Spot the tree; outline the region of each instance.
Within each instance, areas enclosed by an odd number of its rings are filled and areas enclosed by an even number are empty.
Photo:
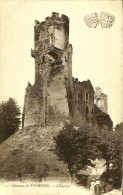
[[[118,124],[117,124],[115,128],[115,133],[119,138],[120,142],[122,145],[123,148],[123,122],[122,122]]]
[[[17,131],[19,127],[21,122],[20,117],[21,114],[20,109],[15,100],[11,98],[9,98],[9,100],[5,102],[2,102],[0,105],[0,143],[1,143],[9,137],[16,131]]]
[[[78,130],[75,129],[71,126],[67,125],[67,126],[63,128],[57,137],[54,138],[56,143],[56,153],[63,161],[67,163],[71,176],[79,170],[83,169],[84,168],[86,169],[88,165],[91,166],[95,166],[92,164],[92,160],[104,158],[106,160],[107,164],[112,163],[118,171],[122,166],[121,151],[122,153],[121,148],[119,144],[119,139],[117,135],[113,132],[109,132],[108,130],[102,129],[98,126],[85,125],[81,126]]]

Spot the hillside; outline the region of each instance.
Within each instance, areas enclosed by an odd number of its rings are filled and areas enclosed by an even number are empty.
[[[30,126],[19,130],[4,142],[0,145],[0,179],[9,180],[26,180],[30,179],[36,181],[48,180],[52,180],[56,179],[62,181],[69,180],[69,174],[67,168],[67,167],[53,152],[54,144],[53,137],[59,132],[60,128],[61,127],[55,126],[53,127],[49,126],[41,128],[41,127],[34,126]]]

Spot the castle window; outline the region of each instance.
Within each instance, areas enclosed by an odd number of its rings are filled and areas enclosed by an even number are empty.
[[[42,62],[45,62],[45,56],[42,56]]]
[[[88,116],[89,113],[89,111],[88,107],[86,107],[85,112],[85,118],[88,122],[89,118],[89,114]]]
[[[81,99],[81,95],[82,94],[78,93],[78,99]]]
[[[89,112],[88,107],[86,107],[86,114],[90,113]]]
[[[101,102],[102,106],[104,106],[104,101],[102,99]]]
[[[44,46],[44,51],[45,49],[45,44]]]
[[[99,97],[97,100],[97,106],[100,107],[102,106],[101,99]]]
[[[77,91],[76,96],[78,100],[79,96],[78,92]]]
[[[88,101],[89,99],[89,95],[86,91],[85,98],[85,100]]]
[[[65,62],[67,62],[67,57],[65,55]]]

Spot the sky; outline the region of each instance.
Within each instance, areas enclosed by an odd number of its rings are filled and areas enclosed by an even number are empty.
[[[37,1],[30,0],[22,1],[16,0],[0,1],[0,74],[0,101],[6,101],[10,97],[15,98],[22,112],[23,108],[25,91],[28,81],[34,84],[35,67],[34,60],[31,56],[31,48],[34,49],[34,26],[35,20],[42,22],[47,16],[51,16],[52,12],[56,12],[60,14],[64,14],[68,16],[70,20],[69,35],[69,41],[73,47],[72,68],[73,76],[81,81],[87,80],[87,79],[91,80],[93,87],[100,86],[102,90],[102,92],[108,95],[108,112],[115,125],[123,120],[123,102],[122,104],[123,84],[123,68],[122,64],[123,60],[122,19],[122,1],[73,1],[47,1],[35,0]],[[100,24],[95,28],[90,28],[85,24],[84,19],[85,16],[94,12],[99,14],[103,12],[109,13],[115,17],[115,22],[111,28],[102,28]]]

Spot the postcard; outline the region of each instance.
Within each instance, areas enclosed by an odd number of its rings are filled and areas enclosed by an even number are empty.
[[[122,151],[123,105],[122,101],[123,87],[123,68],[122,63],[123,59],[122,14],[122,1],[112,0],[76,0],[34,0],[2,0],[0,3],[0,195],[21,195],[25,194],[38,195],[67,195],[71,194],[92,195],[98,195],[102,194],[113,195],[121,195],[122,171],[122,159],[121,155]]]

